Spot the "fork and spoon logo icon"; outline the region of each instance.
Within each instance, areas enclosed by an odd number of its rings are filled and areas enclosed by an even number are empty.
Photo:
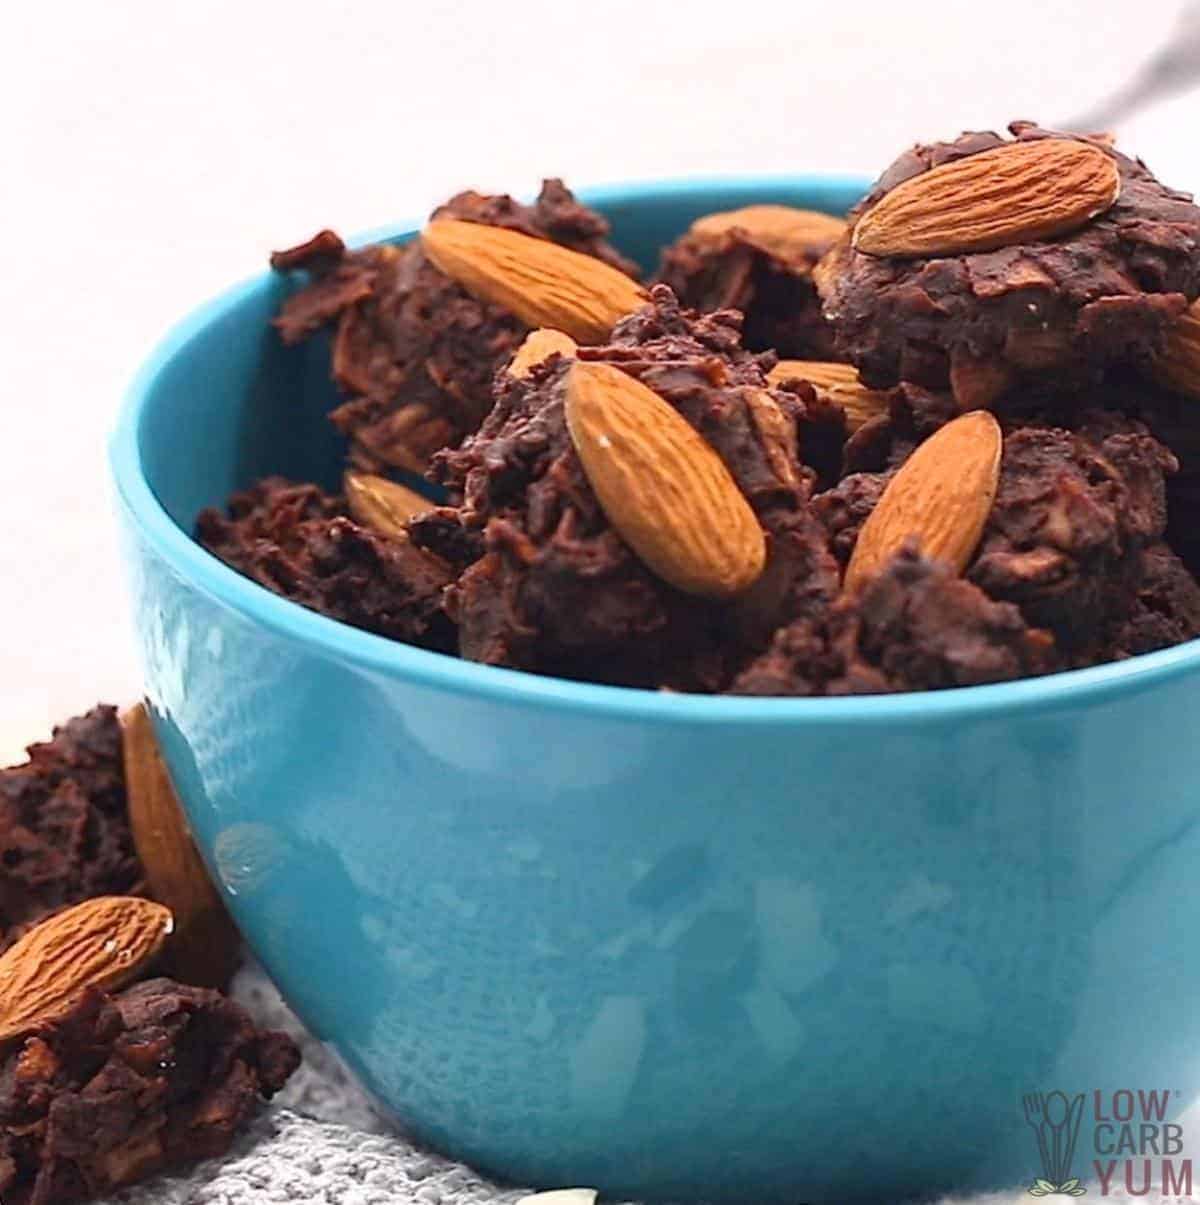
[[[1084,1093],[1069,1097],[1056,1089],[1048,1093],[1028,1093],[1023,1096],[1025,1120],[1035,1134],[1044,1175],[1035,1179],[1027,1193],[1036,1197],[1053,1195],[1082,1196],[1087,1190],[1070,1174],[1083,1110]]]

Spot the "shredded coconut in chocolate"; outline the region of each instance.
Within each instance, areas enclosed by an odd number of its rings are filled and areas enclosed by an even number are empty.
[[[502,307],[477,300],[427,260],[418,238],[400,248],[384,244],[348,252],[337,236],[326,230],[305,244],[271,257],[277,271],[306,271],[311,282],[287,299],[275,324],[285,342],[294,343],[335,322],[331,373],[347,400],[330,417],[351,442],[354,464],[371,470],[392,467],[423,471],[432,453],[475,430],[491,406],[491,381],[496,368],[507,361],[530,329]],[[469,191],[456,195],[431,215],[493,225],[551,241],[596,258],[636,278],[637,266],[609,245],[607,220],[576,200],[560,179],[547,179],[533,205],[524,205],[507,196],[488,196]]]
[[[299,1063],[297,1047],[285,1034],[258,1030],[241,1007],[214,991],[157,979],[140,983],[114,996],[90,988],[67,1015],[27,1039],[0,1064],[0,1198],[13,1205],[68,1205],[133,1182],[160,1170],[224,1152],[262,1099],[278,1092]]]
[[[880,388],[905,380],[937,388],[950,385],[964,405],[985,405],[1015,377],[1053,375],[1061,381],[1090,380],[1114,362],[1145,361],[1161,350],[1167,329],[1200,293],[1200,212],[1189,195],[1166,188],[1141,164],[1097,140],[1090,140],[1114,158],[1122,180],[1121,194],[1110,210],[1080,229],[1061,236],[976,253],[917,258],[874,256],[854,250],[847,235],[818,271],[817,282],[839,351],[858,365],[865,384]],[[900,156],[851,215],[853,219],[870,210],[892,187],[941,165],[1006,144],[995,133],[970,133],[951,142],[917,146]],[[1009,128],[1019,141],[1066,137],[1020,121]]]
[[[28,762],[0,771],[0,948],[6,948],[33,922],[52,911],[101,894],[137,894],[145,887],[127,819],[120,730],[115,708],[100,706],[56,728],[50,741],[31,745]]]
[[[773,694],[826,694],[932,689],[991,682],[1133,656],[1200,635],[1199,404],[1149,382],[1147,369],[1200,289],[1200,209],[1104,140],[1013,123],[1011,140],[986,132],[913,148],[889,168],[840,229],[838,220],[776,204],[703,216],[666,248],[650,302],[618,322],[605,346],[560,350],[514,375],[504,371],[528,330],[507,312],[476,301],[410,246],[348,252],[329,231],[273,260],[279,271],[306,270],[310,283],[287,300],[276,324],[289,342],[334,323],[333,371],[348,399],[332,417],[351,438],[350,463],[376,471],[422,467],[447,496],[410,521],[401,539],[355,525],[338,497],[271,478],[198,519],[198,538],[236,569],[302,605],[385,635],[492,665],[643,688]],[[673,408],[714,450],[762,526],[767,568],[745,593],[723,600],[680,593],[638,557],[595,495],[564,418],[566,382],[576,362],[603,362],[633,376]],[[1064,138],[1083,141],[1120,190],[1058,237],[1034,238],[1014,224],[1009,246],[945,255],[864,254],[853,246],[853,224],[899,184],[982,152]],[[900,469],[929,436],[969,410],[994,409],[1003,435],[994,498],[958,577],[911,542],[860,589],[842,581],[862,531]],[[551,180],[534,206],[463,192],[437,212],[549,238],[633,273],[607,242],[608,225]],[[781,354],[792,361],[850,358],[864,386],[889,392],[850,422],[837,397],[794,370],[776,387],[765,377]],[[1021,162],[1036,174],[1039,152],[1021,149]]]

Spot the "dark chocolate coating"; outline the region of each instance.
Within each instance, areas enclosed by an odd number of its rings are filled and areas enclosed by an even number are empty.
[[[445,562],[405,540],[390,539],[363,527],[347,517],[343,500],[323,493],[317,486],[295,484],[278,477],[268,478],[229,499],[227,514],[209,508],[197,519],[197,539],[227,564],[269,589],[322,614],[379,634],[430,648],[445,649],[453,646],[453,630],[442,606],[442,592],[453,576]]]
[[[1162,541],[1145,548],[1141,554],[1134,597],[1127,611],[1114,619],[1092,648],[1088,649],[1083,663],[1102,663],[1173,646],[1200,636],[1200,585],[1178,556]]]
[[[838,349],[858,366],[865,384],[883,388],[904,380],[939,388],[951,385],[963,404],[979,404],[1002,390],[1005,380],[1030,374],[1053,374],[1059,387],[1071,380],[1091,380],[1112,363],[1147,360],[1161,349],[1168,327],[1200,292],[1200,212],[1189,195],[1166,188],[1139,162],[1091,139],[1115,159],[1121,178],[1121,193],[1112,208],[1081,228],[1053,239],[1033,241],[983,252],[920,258],[882,257],[856,252],[847,235],[824,262],[817,276],[825,313],[835,330]],[[989,132],[907,150],[884,174],[851,216],[853,222],[898,184],[942,164],[1003,145],[1005,140]],[[1018,141],[1056,136],[1025,122],[1010,127]]]
[[[686,235],[664,253],[662,272],[704,307],[734,300],[747,311],[694,312],[659,283],[646,306],[619,322],[607,346],[578,349],[578,360],[616,365],[658,393],[716,450],[758,518],[768,541],[768,567],[753,588],[733,601],[688,597],[659,579],[624,542],[595,497],[568,433],[563,404],[571,361],[555,355],[520,380],[496,373],[526,332],[511,316],[478,305],[413,249],[372,248],[349,255],[329,231],[275,259],[279,269],[309,268],[314,281],[287,303],[277,325],[292,340],[336,319],[335,373],[352,399],[334,417],[353,438],[352,456],[362,465],[421,463],[432,454],[429,477],[446,488],[447,502],[411,520],[404,541],[377,536],[347,518],[342,500],[272,478],[232,500],[229,515],[201,515],[199,537],[230,564],[272,589],[341,621],[486,663],[585,680],[673,690],[819,694],[941,688],[1089,665],[1176,643],[1199,635],[1200,428],[1195,404],[1147,383],[1136,367],[1159,347],[1165,328],[1200,289],[1200,209],[1159,184],[1142,165],[1104,147],[1119,168],[1123,192],[1109,211],[1069,235],[989,252],[939,258],[870,258],[841,243],[816,269],[845,350],[855,357],[869,386],[891,385],[888,410],[848,433],[844,415],[803,380],[768,387],[774,352],[751,353],[746,340],[810,359],[817,345],[789,345],[780,330],[809,322],[800,294],[772,314],[762,287],[772,254],[736,234]],[[983,394],[1005,431],[998,492],[978,547],[960,580],[908,549],[854,598],[841,595],[841,578],[861,529],[895,472],[927,436],[980,401]],[[550,237],[616,263],[603,238],[607,228],[552,181],[534,208],[465,192],[442,211]],[[975,134],[908,152],[883,176],[859,213],[906,178],[1004,143],[996,134]],[[1060,136],[1018,123],[1018,140]],[[421,382],[405,375],[419,359]]]
[[[9,946],[28,926],[50,912],[98,895],[138,893],[144,889],[143,873],[134,848],[127,815],[119,720],[113,706],[99,706],[55,729],[52,740],[30,746],[28,762],[0,771],[0,949]]]
[[[983,536],[966,575],[995,599],[1018,603],[1031,625],[1052,630],[1065,655],[1091,657],[1101,634],[1128,612],[1137,593],[1143,550],[1162,539],[1167,521],[1167,483],[1178,465],[1170,451],[1150,435],[1145,425],[1116,408],[1116,394],[1104,395],[1113,408],[1086,408],[1084,398],[1073,393],[1048,395],[1032,393],[1011,395],[996,408],[1005,434],[998,491]],[[825,525],[839,562],[846,565],[860,530],[893,473],[919,441],[956,414],[950,398],[905,385],[892,392],[891,414],[859,430],[846,449],[855,471],[813,499],[814,510]],[[1136,392],[1125,396],[1132,410]]]
[[[90,988],[65,1015],[9,1051],[0,1068],[0,1195],[7,1205],[71,1205],[165,1170],[224,1152],[262,1100],[278,1092],[299,1063],[299,1051],[285,1034],[257,1029],[243,1009],[217,992],[156,978],[112,996]]]
[[[1064,651],[1085,648],[1095,640],[1097,632],[1130,609],[1135,598],[1142,550],[1161,539],[1166,524],[1165,475],[1174,469],[1175,461],[1161,444],[1131,423],[1117,423],[1117,430],[1097,430],[1085,423],[1077,431],[1029,426],[1006,433],[997,495],[968,577],[994,598],[1017,603],[1031,624],[1052,629]]]
[[[1057,659],[1052,636],[1029,627],[1016,606],[989,599],[985,593],[941,565],[925,561],[910,544],[857,595],[844,595],[817,621],[803,617],[777,632],[767,651],[748,665],[734,682],[733,693],[756,695],[844,695],[947,688],[1001,681],[1042,673],[1056,667]]]
[[[332,414],[333,421],[352,442],[352,460],[361,468],[376,470],[388,466],[422,471],[433,452],[476,430],[491,404],[491,378],[521,344],[529,328],[502,307],[477,300],[425,258],[419,238],[399,248],[383,245],[347,253],[336,236],[324,231],[306,244],[271,257],[278,270],[305,270],[311,281],[285,302],[275,324],[286,342],[295,343],[327,324],[338,323],[333,346],[333,377],[348,400]],[[526,206],[509,197],[463,192],[432,214],[491,225],[550,240],[599,259],[634,277],[638,269],[607,243],[608,223],[599,214],[578,202],[560,180],[549,179],[534,204]]]
[[[739,316],[730,312],[701,316],[680,307],[669,289],[657,285],[650,304],[618,325],[607,347],[580,350],[580,357],[617,365],[661,395],[715,448],[759,517],[771,540],[771,564],[758,585],[734,605],[685,596],[650,573],[621,539],[596,500],[567,432],[563,404],[569,362],[555,356],[523,380],[499,381],[495,407],[476,436],[435,459],[433,473],[461,503],[460,520],[468,528],[482,531],[486,554],[466,571],[450,593],[463,656],[490,663],[633,685],[662,685],[695,690],[721,688],[747,642],[764,641],[783,616],[836,591],[836,569],[825,548],[823,533],[804,511],[813,478],[797,459],[795,429],[804,404],[795,394],[767,389],[762,361],[741,349]]]
[[[704,312],[728,309],[739,309],[744,315],[743,340],[745,347],[757,351],[774,350],[783,358],[826,360],[834,358],[833,332],[824,319],[812,275],[812,268],[832,244],[832,240],[817,240],[788,259],[749,238],[735,227],[717,236],[688,232],[663,251],[657,279],[672,288],[683,305]]]

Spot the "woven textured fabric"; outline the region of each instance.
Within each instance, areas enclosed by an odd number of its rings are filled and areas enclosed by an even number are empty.
[[[183,1175],[162,1177],[119,1194],[101,1205],[396,1205],[513,1205],[527,1190],[495,1185],[468,1168],[419,1147],[383,1119],[332,1052],[306,1032],[260,969],[252,964],[238,974],[231,991],[261,1025],[288,1030],[301,1045],[305,1062],[269,1107],[265,1108],[226,1156],[200,1164]],[[940,1205],[1026,1205],[1035,1199],[1023,1191],[941,1201]],[[1114,1190],[1106,1200],[1162,1205],[1160,1197],[1128,1197]]]

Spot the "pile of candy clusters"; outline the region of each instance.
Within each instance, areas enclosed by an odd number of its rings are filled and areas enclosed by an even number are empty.
[[[191,842],[143,707],[122,715],[102,705],[56,729],[52,740],[31,746],[27,762],[0,771],[0,1198],[8,1205],[68,1205],[226,1150],[259,1105],[282,1087],[299,1063],[299,1051],[286,1034],[259,1029],[248,1014],[222,991],[240,958],[240,942]]]
[[[491,664],[589,681],[685,691],[810,695],[920,690],[991,682],[1105,662],[1179,643],[1200,633],[1200,524],[1200,312],[1200,210],[1102,137],[1057,133],[1017,122],[1008,137],[978,133],[904,152],[845,219],[774,204],[703,216],[666,249],[651,283],[607,241],[608,224],[552,179],[532,206],[468,191],[447,202],[412,243],[350,251],[329,231],[272,260],[300,280],[275,323],[288,344],[331,328],[332,374],[345,400],[330,415],[349,448],[341,492],[269,477],[198,518],[197,538],[233,567],[303,606],[397,640]],[[438,506],[395,478],[418,471],[445,490]]]

